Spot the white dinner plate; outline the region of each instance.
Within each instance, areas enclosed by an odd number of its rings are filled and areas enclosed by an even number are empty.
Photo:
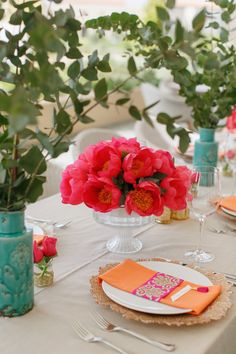
[[[33,229],[33,234],[42,235],[44,235],[45,234],[42,228],[39,226],[35,224],[26,222],[26,224],[25,225],[27,229]]]
[[[236,212],[230,210],[223,207],[221,207],[222,211],[229,215],[236,217]]]
[[[191,311],[191,309],[182,309],[171,306],[166,305],[161,303],[148,300],[115,288],[103,281],[102,286],[103,290],[108,297],[115,302],[127,308],[138,311],[152,314],[171,315],[187,313]],[[149,261],[142,261],[144,262],[139,262],[139,264],[156,271],[162,272],[191,282],[199,284],[203,286],[210,286],[214,284],[210,281],[207,277],[201,273],[191,268],[187,267],[177,264],[165,262]]]

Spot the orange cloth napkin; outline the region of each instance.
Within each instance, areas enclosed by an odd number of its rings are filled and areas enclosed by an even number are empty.
[[[127,259],[118,265],[99,276],[99,281],[102,282],[103,280],[112,286],[125,291],[131,293],[145,283],[157,273],[157,272],[147,268],[131,260]],[[217,285],[211,286],[208,287],[209,291],[205,293],[199,292],[195,290],[191,290],[173,302],[171,299],[172,296],[186,286],[189,285],[192,287],[201,287],[201,285],[192,283],[187,281],[182,281],[182,283],[175,288],[171,293],[164,297],[160,301],[161,303],[179,308],[188,309],[192,309],[191,314],[198,315],[205,310],[207,306],[213,302],[221,292],[221,286]]]
[[[219,201],[218,205],[221,207],[225,207],[223,208],[236,212],[236,196],[229,196],[224,198],[223,198]]]

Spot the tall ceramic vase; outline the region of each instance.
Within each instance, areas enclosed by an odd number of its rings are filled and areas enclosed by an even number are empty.
[[[24,223],[24,211],[16,211],[14,212],[0,212],[0,316],[13,317],[22,315],[32,309],[33,305],[34,290],[33,281],[33,263],[32,240],[32,231],[26,230]]]
[[[215,140],[215,129],[201,128],[199,128],[199,131],[200,139],[195,142],[194,150],[193,165],[196,166],[211,166],[215,167],[217,166],[218,154],[218,144]]]

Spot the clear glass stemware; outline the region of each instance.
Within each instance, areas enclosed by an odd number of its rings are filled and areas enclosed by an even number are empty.
[[[232,194],[235,195],[236,193],[236,133],[232,131],[233,132],[229,132],[225,145],[225,159],[228,164],[233,172],[234,180]]]
[[[213,254],[202,249],[202,242],[204,235],[204,226],[206,218],[210,215],[215,212],[217,203],[216,203],[220,195],[220,186],[219,171],[217,168],[209,166],[198,166],[193,169],[192,180],[192,185],[190,191],[190,198],[189,205],[192,212],[199,221],[200,228],[200,232],[198,245],[197,249],[188,251],[185,253],[185,257],[187,257],[194,261],[199,262],[210,262],[215,258]]]

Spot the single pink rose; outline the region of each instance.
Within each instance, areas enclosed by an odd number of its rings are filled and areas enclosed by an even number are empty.
[[[126,156],[123,161],[124,179],[126,182],[134,184],[138,178],[150,176],[154,175],[153,174],[153,165],[154,153],[151,149],[147,148],[142,148],[136,153],[138,154],[131,153]]]
[[[135,189],[129,192],[126,198],[125,203],[125,207],[128,214],[129,214],[133,211],[142,216],[155,215],[160,216],[163,212],[163,205],[160,188],[153,182],[149,181],[145,181],[136,185]]]
[[[226,154],[226,155],[229,160],[234,159],[236,154],[234,150],[231,149],[227,151]]]
[[[188,188],[183,180],[177,177],[165,177],[161,182],[160,186],[161,188],[164,192],[162,197],[164,202],[164,205],[173,210],[182,210],[186,208],[187,207],[187,203],[186,201],[188,197]]]
[[[236,129],[236,108],[232,110],[231,117],[230,115],[227,119],[226,126],[229,131],[232,131]]]
[[[171,176],[173,173],[175,168],[173,159],[172,155],[168,152],[163,150],[159,150],[155,151],[154,169],[155,172],[158,172],[166,174],[167,176]]]
[[[56,245],[57,241],[57,238],[53,237],[52,237],[47,236],[43,238],[42,245],[42,251],[44,255],[44,256],[49,257],[53,257],[57,255]]]
[[[41,262],[44,256],[43,252],[38,245],[36,241],[34,241],[33,244],[33,251],[34,263],[38,263]]]
[[[118,138],[114,137],[113,137],[111,143],[113,147],[121,153],[123,157],[127,154],[130,153],[137,153],[140,149],[140,145],[136,138],[133,138],[127,139],[123,137]]]
[[[90,176],[88,181],[86,183],[84,189],[84,202],[88,207],[92,208],[96,211],[104,212],[108,212],[114,209],[119,207],[121,193],[120,189],[116,187],[116,186],[110,179],[103,177]]]

